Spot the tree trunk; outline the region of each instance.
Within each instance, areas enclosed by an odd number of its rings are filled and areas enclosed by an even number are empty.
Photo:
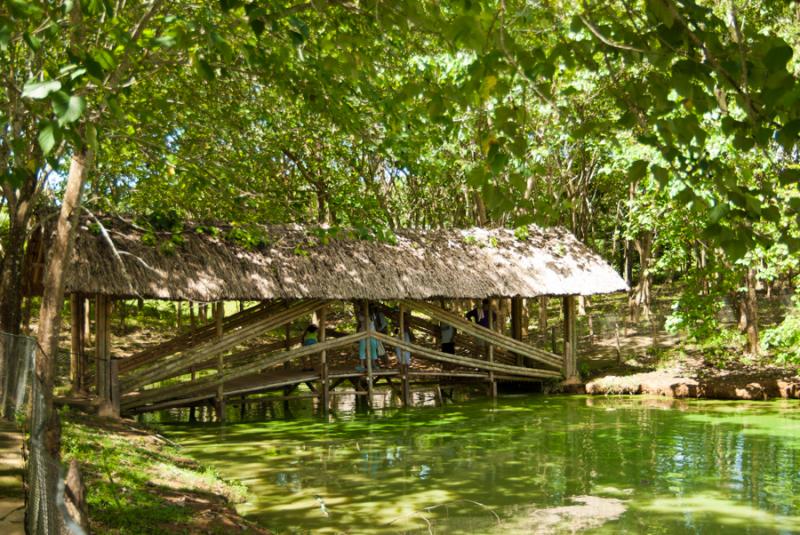
[[[653,237],[652,231],[643,231],[634,242],[640,261],[640,267],[639,280],[636,287],[633,292],[630,303],[631,311],[631,315],[634,321],[638,321],[642,315],[647,320],[650,316],[650,306],[651,302],[650,295],[652,277],[650,273],[651,257]]]
[[[53,390],[55,366],[61,323],[61,306],[64,298],[65,272],[71,254],[80,207],[82,189],[91,159],[91,155],[87,149],[82,149],[73,155],[71,162],[65,191],[54,238],[47,259],[43,283],[43,292],[40,311],[38,337],[39,349],[36,354],[35,371],[37,380],[41,386],[41,410],[33,413],[32,429],[45,427],[43,446],[50,458],[46,468],[49,482],[47,486],[54,491],[59,476],[57,463],[59,459],[60,437],[57,411],[53,411]],[[51,519],[55,517],[54,493],[45,492],[46,496],[30,497],[34,500],[40,500],[47,505],[47,510],[52,511]],[[32,486],[33,492],[42,491],[37,484]]]
[[[4,255],[0,268],[0,330],[19,335],[22,315],[22,267],[25,250],[25,239],[30,216],[30,204],[27,200],[18,202],[9,202],[8,206],[10,222],[8,236],[3,245]]]
[[[746,277],[746,285],[747,291],[744,300],[743,299],[746,319],[747,347],[749,354],[756,355],[760,354],[759,339],[758,314],[758,308],[756,286],[756,274],[755,269],[749,267]]]

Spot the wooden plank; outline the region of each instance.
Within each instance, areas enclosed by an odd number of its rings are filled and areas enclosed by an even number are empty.
[[[373,389],[372,350],[372,333],[373,335],[372,323],[369,312],[369,301],[364,299],[362,306],[362,310],[364,325],[364,330],[367,332],[368,336],[365,341],[366,348],[367,372],[368,402],[369,406],[372,406]]]
[[[402,388],[403,406],[407,408],[411,406],[411,399],[409,379],[409,374],[410,362],[401,364],[401,368],[403,372],[402,383]],[[404,305],[401,302],[399,309],[399,333],[398,335],[401,340],[405,340],[406,321]]]
[[[83,338],[84,330],[83,324],[85,315],[83,309],[84,298],[79,294],[71,294],[70,299],[71,333],[70,372],[71,391],[73,395],[77,394],[83,391],[83,383],[84,371],[82,367],[84,361],[83,356],[84,346],[84,342]]]
[[[118,359],[112,359],[109,361],[110,369],[109,367],[110,391],[111,412],[113,417],[119,418],[121,413],[120,402],[120,392],[118,374]]]
[[[329,388],[330,384],[328,374],[327,350],[320,351],[320,369],[321,391],[321,402],[323,409],[323,414],[327,417],[329,409],[329,403],[330,399],[329,392]],[[327,307],[324,307],[319,310],[319,343],[325,343],[327,334],[326,325]]]
[[[567,381],[580,381],[577,368],[577,344],[576,321],[576,301],[575,296],[564,296],[563,301],[564,329],[564,346],[563,375]]]
[[[523,355],[528,358],[560,369],[562,365],[563,357],[528,345],[470,322],[448,311],[442,309],[435,305],[420,301],[411,301],[405,300],[404,304],[409,307],[419,309],[434,318],[448,323],[462,331],[488,343],[492,343],[509,351]]]
[[[123,399],[123,408],[128,408],[150,402],[157,402],[181,395],[187,395],[215,387],[222,382],[232,381],[253,374],[258,373],[265,369],[282,363],[292,359],[312,355],[322,350],[328,350],[346,346],[365,338],[367,333],[361,332],[309,346],[305,346],[287,351],[280,351],[250,364],[219,374],[204,377],[193,382],[145,390],[129,396]]]
[[[279,327],[309,313],[323,303],[320,299],[296,302],[277,314],[266,317],[259,317],[246,325],[241,326],[234,331],[218,340],[212,340],[188,349],[166,362],[158,362],[145,369],[138,370],[124,379],[122,383],[123,392],[129,392],[145,385],[160,381],[203,361],[208,360],[220,352],[227,351],[246,341],[261,335],[265,332]]]
[[[218,422],[225,422],[225,409],[224,382],[220,382],[217,386],[217,390],[215,400],[215,409]],[[215,321],[216,340],[222,340],[224,333],[223,329],[224,311],[224,302],[219,300],[214,307]],[[224,374],[224,352],[217,353],[217,374]]]
[[[433,338],[440,336],[440,326],[431,321],[418,317],[409,315],[408,310],[406,309],[406,317],[405,322],[406,326],[416,331],[419,331]],[[457,336],[455,340],[459,349],[476,358],[481,358],[484,354],[483,345],[478,343],[478,341],[468,336]],[[399,324],[399,318],[398,311],[387,306],[378,304],[378,308],[389,318],[396,324]],[[509,358],[503,349],[495,347],[495,356],[496,360],[507,360]]]
[[[110,349],[109,320],[109,313],[110,301],[105,295],[97,295],[95,301],[95,311],[96,317],[95,321],[96,333],[95,353],[96,365],[96,382],[97,394],[102,403],[110,401],[109,363]]]
[[[548,335],[548,329],[547,310],[548,296],[541,296],[538,300],[538,327],[540,339],[540,343],[546,343]]]
[[[204,341],[213,339],[217,328],[213,325],[197,327],[194,304],[190,300],[189,305],[191,331],[176,336],[155,346],[146,349],[120,361],[120,373],[128,373],[134,369],[178,352],[183,351],[192,346]],[[260,304],[224,319],[224,329],[228,331],[247,323],[257,316],[265,317],[279,311],[285,307],[284,302],[276,302],[268,305]]]
[[[549,377],[557,378],[561,377],[561,372],[552,370],[529,368],[524,368],[493,362],[445,353],[422,346],[405,342],[381,333],[373,333],[374,337],[393,347],[403,348],[414,353],[436,361],[445,362],[467,367],[494,371],[514,375],[544,378]]]
[[[516,296],[511,298],[511,336],[516,340],[522,341],[523,337],[523,311],[524,309],[522,297]],[[516,355],[517,362],[515,363],[519,366],[524,366],[524,357],[520,355]]]
[[[489,303],[488,320],[488,331],[494,331],[495,327],[495,323],[494,319],[495,315],[494,299],[490,299]],[[494,371],[490,369],[488,378],[490,398],[495,399],[497,396],[497,385],[494,379]],[[494,346],[490,341],[488,344],[488,359],[490,363],[494,363]]]

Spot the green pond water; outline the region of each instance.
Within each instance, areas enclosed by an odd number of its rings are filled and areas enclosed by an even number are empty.
[[[800,533],[800,403],[787,401],[761,402],[674,401],[658,399],[521,396],[459,403],[443,407],[384,411],[370,414],[340,413],[328,423],[312,416],[225,425],[164,425],[164,431],[194,457],[216,467],[223,476],[240,480],[250,489],[250,499],[239,511],[277,533]]]

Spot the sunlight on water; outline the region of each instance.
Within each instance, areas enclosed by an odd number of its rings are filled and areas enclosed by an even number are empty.
[[[800,523],[800,402],[691,402],[641,398],[527,397],[502,398],[497,402],[465,402],[440,408],[392,410],[371,414],[342,414],[329,424],[310,416],[238,424],[164,425],[165,431],[195,457],[216,466],[223,475],[243,481],[251,491],[251,498],[239,510],[277,533],[572,533],[794,533]]]

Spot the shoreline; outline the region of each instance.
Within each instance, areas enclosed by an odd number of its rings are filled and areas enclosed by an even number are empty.
[[[708,370],[699,370],[693,373],[679,370],[661,370],[623,375],[606,374],[589,380],[584,386],[586,395],[648,395],[680,399],[753,400],[766,401],[772,399],[800,399],[800,376],[783,369],[772,369],[752,370],[746,369],[730,371]]]

